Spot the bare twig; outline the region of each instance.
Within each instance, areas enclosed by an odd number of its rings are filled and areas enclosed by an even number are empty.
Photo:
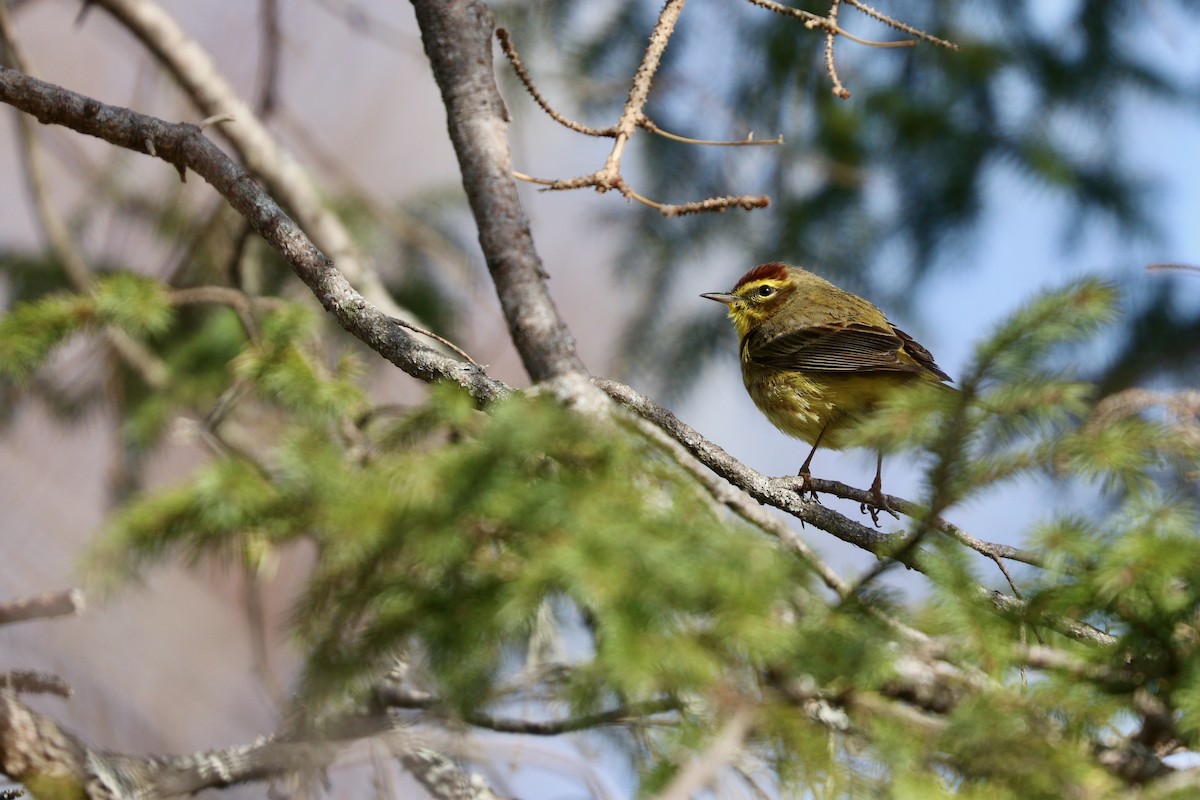
[[[397,759],[430,794],[439,800],[499,800],[499,796],[477,775],[469,774],[453,760],[444,754],[429,747],[413,730],[399,729],[386,736],[383,741]]]
[[[5,673],[0,673],[0,686],[8,688],[19,694],[51,694],[68,699],[72,694],[72,688],[59,676],[47,673],[28,670],[12,670]]]
[[[486,800],[497,797],[478,776],[465,775],[448,757],[429,747],[412,732],[396,728],[392,720],[382,716],[349,716],[339,720],[329,738],[312,740],[260,740],[251,744],[179,756],[143,757],[100,751],[20,701],[13,690],[0,687],[0,767],[8,777],[28,785],[53,785],[61,795],[95,800],[118,797],[169,797],[195,794],[203,790],[271,779],[298,772],[327,769],[348,746],[368,738],[382,737],[415,777],[440,800]],[[441,785],[435,778],[451,767],[464,776],[465,792],[438,791]]]
[[[616,126],[600,129],[588,126],[570,119],[555,110],[536,87],[531,76],[513,45],[509,31],[504,28],[496,28],[496,37],[504,54],[509,61],[518,78],[537,105],[551,118],[568,129],[588,136],[613,138],[617,135]]]
[[[718,772],[737,756],[750,729],[752,714],[749,707],[743,707],[736,710],[724,724],[705,752],[690,760],[658,796],[659,800],[687,800],[702,790],[711,782]]]
[[[681,708],[680,701],[669,698],[645,701],[598,712],[559,719],[535,720],[502,717],[483,712],[468,713],[462,720],[470,725],[501,733],[540,736],[551,736],[642,720],[648,717],[676,712]],[[437,711],[444,705],[441,699],[428,693],[390,684],[382,684],[374,688],[373,700],[379,707]]]
[[[1040,567],[1044,560],[1035,553],[1009,545],[984,541],[935,515],[929,522],[932,528],[948,535],[984,556],[993,559],[1006,559]],[[858,489],[837,481],[812,479],[803,485],[793,477],[779,479],[792,485],[799,491],[805,488],[860,503],[873,503],[877,501],[876,496],[867,490]],[[884,495],[886,501],[895,511],[916,519],[925,511],[918,505],[898,496]]]
[[[1192,264],[1173,262],[1158,262],[1149,264],[1145,267],[1148,272],[1170,271],[1184,271],[1200,273],[1200,266]]]
[[[68,590],[21,598],[0,603],[0,625],[40,619],[74,615],[83,612],[85,605],[83,590],[75,588]]]
[[[806,28],[825,30],[824,59],[826,71],[831,80],[833,93],[841,99],[849,99],[851,94],[842,83],[836,68],[834,55],[835,39],[841,37],[862,45],[880,48],[890,48],[911,46],[923,41],[955,51],[960,50],[957,45],[901,22],[855,0],[843,1],[870,17],[913,37],[914,39],[887,42],[867,40],[851,34],[840,26],[838,18],[842,0],[831,0],[828,14],[822,15],[789,6],[774,0],[747,0],[753,4],[779,14],[802,20]]]
[[[497,30],[497,37],[517,76],[536,103],[554,120],[574,131],[590,136],[614,138],[614,145],[603,166],[591,174],[569,179],[543,179],[516,172],[513,177],[560,191],[591,187],[601,194],[614,189],[627,199],[653,208],[668,217],[707,212],[721,212],[734,208],[749,210],[764,208],[770,203],[768,197],[746,195],[717,197],[681,204],[665,204],[643,196],[627,184],[621,173],[622,157],[627,144],[638,128],[681,142],[730,146],[748,146],[782,143],[782,136],[772,140],[712,141],[698,140],[667,133],[648,119],[645,110],[652,82],[686,0],[667,0],[652,32],[641,63],[632,80],[629,94],[617,123],[607,128],[595,128],[573,121],[555,110],[537,88],[515,49],[508,32],[503,29]]]
[[[836,36],[837,18],[841,0],[832,0],[828,16],[833,28],[827,31],[825,39],[824,51],[825,67],[832,83],[832,93],[841,99],[850,99],[851,93],[843,85],[837,71],[834,53],[834,45]]]
[[[738,147],[751,146],[776,146],[785,144],[782,134],[770,139],[755,139],[752,133],[746,139],[736,140],[708,140],[691,138],[672,133],[664,130],[648,118],[642,117],[638,126],[650,133],[670,140],[688,144],[711,146]]]
[[[255,106],[256,115],[266,117],[273,113],[278,103],[278,93],[279,70],[282,48],[282,34],[280,25],[279,4],[278,0],[261,0],[260,6],[261,26],[260,30],[262,42],[260,50],[259,84]]]
[[[956,51],[960,49],[958,45],[947,40],[934,36],[882,13],[867,5],[859,0],[844,0],[847,4],[851,5],[867,15],[890,27],[921,40],[952,51]]]
[[[675,205],[662,205],[658,206],[661,213],[666,217],[683,216],[697,213],[710,212],[721,212],[734,208],[740,208],[746,210],[760,209],[768,207],[770,202],[769,197],[761,195],[740,195],[709,198],[701,201]]]

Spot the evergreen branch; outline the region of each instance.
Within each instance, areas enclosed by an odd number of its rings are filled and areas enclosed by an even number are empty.
[[[466,389],[474,398],[485,402],[497,399],[512,390],[488,376],[481,368],[453,359],[415,340],[403,327],[355,290],[332,262],[260,186],[241,167],[202,134],[198,126],[181,123],[174,124],[124,108],[109,105],[0,66],[0,99],[48,124],[59,124],[136,152],[149,152],[175,166],[182,176],[190,168],[214,187],[286,261],[344,328],[406,373],[425,381],[450,380]]]
[[[714,500],[760,530],[776,539],[810,566],[824,584],[843,600],[850,596],[851,586],[842,578],[794,531],[776,516],[770,513],[743,488],[719,478],[683,445],[655,423],[644,417],[637,418],[645,426],[643,430],[670,451],[670,456],[700,483]],[[906,624],[872,604],[863,604],[865,612],[911,641],[925,645],[932,643],[928,635]],[[620,385],[613,383],[614,388]]]
[[[825,507],[795,491],[790,483],[766,476],[751,469],[702,436],[653,400],[620,383],[597,378],[594,383],[622,405],[644,417],[665,431],[710,469],[729,483],[745,491],[757,501],[772,505],[857,547],[878,556],[886,554],[895,540],[894,536],[869,528]]]
[[[648,420],[664,431],[709,469],[726,481],[759,502],[771,505],[844,541],[881,558],[881,563],[900,562],[910,569],[925,572],[917,549],[907,547],[914,537],[903,538],[878,532],[808,499],[796,490],[794,478],[771,478],[749,468],[681,421],[672,413],[651,399],[620,383],[604,379],[594,379],[593,383],[619,403]],[[1116,639],[1083,622],[1060,617],[1038,618],[1025,620],[1045,625],[1077,640],[1108,646],[1115,643]],[[1003,614],[1021,618],[1029,608],[1023,600],[987,590],[981,586],[977,588],[978,596]],[[979,552],[989,557],[1027,556],[1024,551],[968,537],[980,546]],[[934,515],[926,520],[928,528],[935,528],[938,517]],[[911,511],[918,511],[920,507],[896,497]],[[822,578],[841,595],[838,585],[822,574]],[[900,555],[895,552],[895,543],[902,542]],[[828,487],[837,485],[833,482],[820,482]],[[1033,563],[1031,558],[1013,558]],[[780,538],[791,547],[788,539]]]

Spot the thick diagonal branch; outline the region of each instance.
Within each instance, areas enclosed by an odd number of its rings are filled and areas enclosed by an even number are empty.
[[[415,340],[401,325],[363,297],[282,209],[246,172],[193,125],[173,124],[126,109],[109,105],[0,66],[0,99],[48,124],[60,124],[133,151],[151,154],[172,164],[182,173],[190,168],[214,187],[254,228],[278,252],[345,329],[407,373],[424,381],[453,380],[482,402],[496,399],[509,391],[505,385],[488,377],[478,366],[452,359]]]
[[[507,135],[507,113],[495,81],[492,58],[493,14],[484,4],[470,0],[412,0],[425,47],[446,108],[449,133],[459,161],[464,187],[479,230],[480,241],[512,338],[528,374],[536,382],[585,369],[575,350],[575,341],[548,294],[544,272],[513,179]]]
[[[295,217],[320,248],[332,258],[353,286],[390,315],[404,319],[411,317],[408,311],[398,306],[387,291],[375,269],[359,251],[342,221],[328,206],[300,164],[282,147],[253,110],[236,92],[203,47],[189,37],[170,14],[152,0],[93,0],[121,23],[164,65],[193,103],[205,117],[227,116],[232,119],[220,129],[251,172],[263,181],[267,188]]]

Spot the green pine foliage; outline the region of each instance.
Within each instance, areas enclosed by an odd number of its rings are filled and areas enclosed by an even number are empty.
[[[1200,585],[1200,543],[1194,506],[1162,488],[1197,459],[1160,420],[1135,415],[1097,424],[1094,391],[1065,367],[1064,348],[1086,341],[1113,317],[1114,292],[1099,282],[1081,281],[1032,301],[982,344],[959,388],[902,391],[860,427],[862,444],[915,451],[928,468],[926,505],[944,515],[1000,482],[1031,475],[1093,499],[1082,510],[1051,507],[1024,543],[1040,564],[1013,569],[1024,603],[1001,613],[980,587],[996,584],[994,568],[918,515],[919,564],[929,581],[925,596],[909,600],[870,580],[851,596],[834,597],[801,560],[772,538],[736,519],[621,411],[589,417],[543,396],[517,395],[481,410],[454,386],[435,386],[426,402],[410,409],[372,408],[361,388],[358,365],[331,361],[315,344],[311,315],[288,305],[266,315],[229,363],[226,375],[276,420],[252,456],[235,450],[213,460],[180,485],[134,498],[114,518],[89,561],[96,576],[128,580],[166,558],[217,558],[257,571],[275,549],[307,541],[318,558],[289,622],[306,662],[297,702],[315,725],[368,698],[398,657],[417,664],[438,713],[469,725],[518,703],[538,716],[576,718],[628,708],[628,718],[604,728],[628,756],[646,793],[665,786],[692,754],[705,750],[732,708],[754,709],[745,749],[775,785],[824,797],[1119,797],[1138,779],[1123,736],[1149,706],[1173,722],[1145,746],[1162,751],[1200,746]],[[549,613],[556,623],[566,661],[528,697],[518,689]],[[1107,633],[1112,643],[1098,645],[1070,635],[1070,621]]]
[[[28,378],[54,349],[74,334],[110,325],[137,337],[150,336],[161,333],[171,324],[172,314],[164,289],[158,281],[127,273],[113,273],[97,281],[91,291],[85,294],[54,293],[17,305],[0,319],[0,376],[20,380]]]

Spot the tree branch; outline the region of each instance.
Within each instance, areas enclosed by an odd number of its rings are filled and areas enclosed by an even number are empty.
[[[0,625],[32,620],[74,615],[81,612],[84,607],[84,594],[79,588],[49,593],[31,597],[27,597],[0,603]]]
[[[400,324],[364,298],[282,209],[248,174],[193,125],[168,123],[153,117],[104,103],[0,66],[0,99],[48,124],[62,125],[130,150],[150,154],[176,166],[182,176],[190,168],[215,188],[290,265],[296,274],[345,329],[407,373],[424,381],[452,380],[482,402],[490,402],[508,393],[510,388],[486,375],[481,368],[451,358],[413,339]]]
[[[38,795],[102,800],[139,797],[170,797],[301,773],[328,769],[346,747],[366,738],[380,738],[421,784],[438,800],[489,800],[498,797],[479,776],[469,774],[448,757],[428,746],[414,730],[398,726],[386,716],[352,716],[340,721],[336,738],[316,741],[260,740],[250,744],[178,756],[160,757],[131,756],[98,750],[19,700],[12,689],[0,688],[0,771],[14,780],[37,789]]]
[[[559,719],[543,720],[533,720],[501,717],[482,712],[471,713],[462,720],[472,726],[503,733],[539,736],[553,736],[610,725],[615,725],[644,717],[678,711],[681,703],[671,698],[663,698],[619,707],[595,713]],[[381,709],[396,708],[419,710],[436,710],[443,704],[441,699],[428,693],[387,683],[383,683],[375,687],[372,698]]]
[[[535,383],[585,369],[576,352],[574,340],[547,292],[544,272],[514,183],[507,137],[508,114],[497,88],[492,66],[492,37],[495,24],[491,10],[476,0],[413,0],[423,42],[446,108],[449,134],[459,160],[464,186],[479,232],[480,241],[513,342],[530,377]]]
[[[348,231],[336,214],[328,208],[303,168],[276,140],[252,109],[237,93],[221,73],[207,52],[183,30],[173,18],[151,0],[89,0],[109,12],[163,64],[205,118],[226,117],[231,124],[222,126],[221,130],[245,165],[289,211],[319,247],[330,255],[349,282],[374,304],[391,316],[407,318],[412,315],[397,305],[383,285],[376,272],[357,249]]]

